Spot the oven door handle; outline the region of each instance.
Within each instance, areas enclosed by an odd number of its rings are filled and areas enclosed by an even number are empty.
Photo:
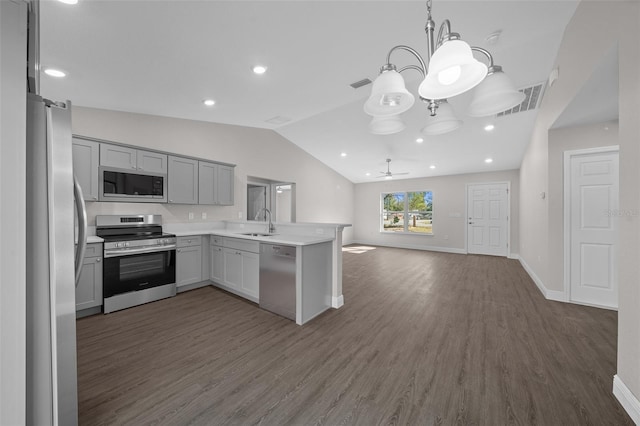
[[[105,258],[120,257],[130,255],[139,254],[152,253],[175,250],[176,246],[175,244],[171,245],[167,245],[156,247],[149,247],[138,249],[126,249],[128,248],[120,249],[113,249],[105,250],[104,256]]]

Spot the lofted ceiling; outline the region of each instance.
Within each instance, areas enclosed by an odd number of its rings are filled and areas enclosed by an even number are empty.
[[[52,99],[71,99],[74,105],[272,129],[355,183],[375,181],[377,173],[386,170],[385,158],[392,158],[391,171],[409,173],[402,178],[409,178],[518,168],[531,134],[537,110],[507,116],[473,119],[464,115],[471,94],[464,94],[449,100],[465,123],[463,128],[447,135],[424,137],[424,142],[417,144],[427,111],[419,102],[403,116],[407,126],[403,132],[385,137],[368,133],[369,118],[362,109],[372,85],[353,90],[350,84],[364,78],[374,80],[391,46],[405,43],[426,54],[426,7],[423,1],[245,1],[80,0],[76,6],[41,0],[41,65],[61,68],[69,74],[63,80],[42,75],[41,94]],[[547,81],[565,28],[578,3],[574,1],[513,0],[509,1],[468,1],[434,0],[432,12],[437,25],[450,18],[453,30],[472,45],[487,48],[519,88]],[[403,73],[409,90],[416,94],[420,76],[414,70]],[[403,51],[391,57],[399,67],[415,62]],[[255,75],[251,68],[258,63],[269,67],[265,75]],[[486,37],[499,29],[501,36],[495,45],[487,43]],[[203,99],[215,99],[214,107],[203,106]],[[482,129],[490,122],[496,126],[490,133]],[[486,157],[494,158],[491,164],[484,163]]]

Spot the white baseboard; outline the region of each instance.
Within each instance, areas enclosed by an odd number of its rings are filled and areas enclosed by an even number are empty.
[[[613,382],[613,393],[625,410],[636,424],[636,425],[640,425],[640,402],[632,392],[631,392],[618,375],[614,375]]]
[[[518,260],[520,259],[519,254],[515,253],[512,253],[507,256],[509,259]]]
[[[416,250],[432,251],[449,253],[458,254],[467,254],[465,249],[450,248],[446,247],[428,246],[421,245],[403,244],[386,244],[378,242],[371,241],[358,240],[351,243],[354,244],[373,246],[377,246],[395,248],[411,249]]]
[[[542,281],[535,273],[531,267],[527,264],[525,260],[518,256],[518,259],[520,263],[531,278],[539,289],[545,298],[549,300],[564,302],[567,302],[564,291],[559,291],[551,290],[547,289]]]
[[[338,297],[332,297],[332,307],[337,309],[344,305],[344,297],[345,296],[341,295]]]

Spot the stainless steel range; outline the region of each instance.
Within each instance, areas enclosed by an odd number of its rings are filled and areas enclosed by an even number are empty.
[[[104,240],[103,290],[104,314],[176,295],[176,235],[162,233],[162,217],[158,215],[128,215],[124,216],[98,215],[96,219],[96,234]]]

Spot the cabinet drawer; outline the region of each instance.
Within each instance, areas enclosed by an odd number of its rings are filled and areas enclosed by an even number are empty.
[[[186,236],[184,237],[178,237],[177,240],[177,247],[199,246],[201,245],[201,236]]]
[[[232,238],[223,238],[223,246],[237,250],[246,251],[255,253],[259,253],[260,243],[256,241],[252,241],[240,239]]]
[[[87,244],[86,250],[85,253],[85,258],[98,257],[102,257],[103,255],[103,245],[100,243],[94,243],[90,244]]]
[[[212,235],[210,237],[210,245],[217,246],[222,246],[223,244],[223,237]]]

